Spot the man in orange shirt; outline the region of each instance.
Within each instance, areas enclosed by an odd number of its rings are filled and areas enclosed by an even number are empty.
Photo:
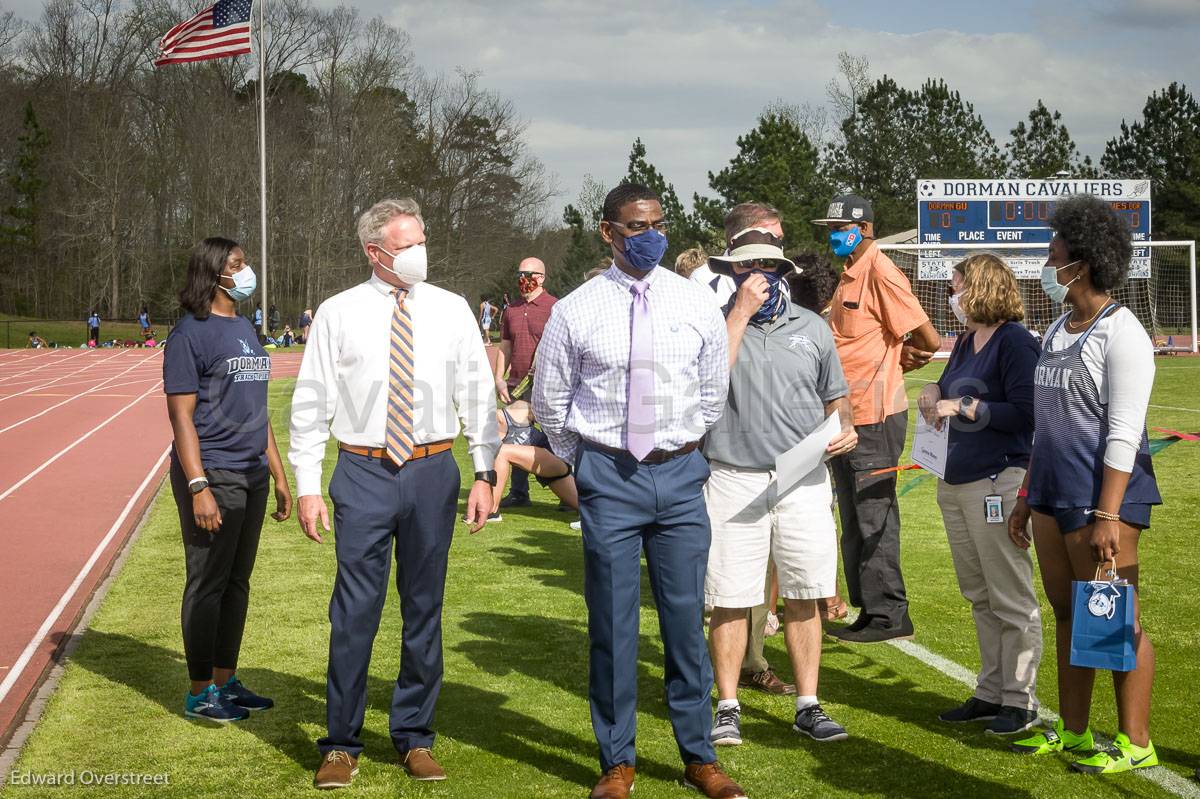
[[[831,304],[830,325],[848,384],[859,444],[852,453],[832,459],[842,530],[842,553],[850,602],[862,610],[854,623],[830,633],[841,640],[854,643],[872,643],[912,637],[913,631],[900,565],[899,530],[900,524],[895,471],[872,477],[872,472],[897,466],[907,431],[907,400],[902,373],[925,365],[942,342],[913,293],[908,279],[875,244],[872,204],[856,195],[842,195],[830,202],[826,217],[813,222],[828,226],[833,253],[847,260]]]

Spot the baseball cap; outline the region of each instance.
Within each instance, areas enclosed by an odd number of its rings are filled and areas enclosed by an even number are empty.
[[[873,223],[874,219],[872,206],[870,202],[859,196],[852,194],[846,194],[835,197],[828,207],[826,217],[812,220],[814,224],[865,222]]]

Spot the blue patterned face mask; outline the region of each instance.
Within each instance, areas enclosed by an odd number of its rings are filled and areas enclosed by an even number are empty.
[[[839,257],[846,257],[850,255],[862,240],[862,234],[858,227],[854,227],[847,230],[837,231],[831,231],[829,238],[833,253]]]
[[[782,274],[775,272],[756,269],[740,274],[734,274],[733,279],[738,289],[740,289],[745,280],[755,273],[761,275],[768,281],[768,296],[762,305],[751,319],[752,322],[760,324],[770,322],[782,312],[784,304],[784,299],[782,291]]]

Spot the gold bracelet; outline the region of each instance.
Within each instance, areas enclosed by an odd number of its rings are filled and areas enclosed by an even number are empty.
[[[1120,518],[1118,514],[1110,513],[1097,509],[1092,512],[1096,519],[1119,522]]]

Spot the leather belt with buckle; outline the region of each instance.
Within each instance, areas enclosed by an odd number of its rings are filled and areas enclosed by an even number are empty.
[[[453,440],[446,440],[422,445],[415,446],[411,455],[408,460],[417,460],[441,453],[451,449],[453,445]],[[339,442],[339,449],[354,454],[370,458],[385,460],[390,459],[385,448],[375,448],[352,445]]]
[[[699,448],[699,441],[694,441],[674,450],[654,449],[640,462],[650,464],[661,464],[687,454]],[[607,446],[585,438],[584,445],[618,457],[626,456],[631,458],[635,457],[628,450]]]

